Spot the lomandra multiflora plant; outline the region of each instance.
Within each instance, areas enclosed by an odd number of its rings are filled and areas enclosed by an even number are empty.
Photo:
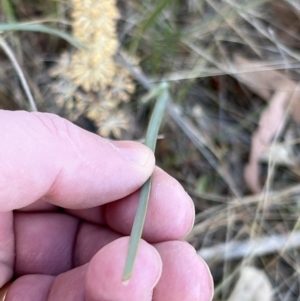
[[[73,53],[64,53],[61,57],[59,63],[50,71],[50,75],[58,78],[53,88],[56,95],[56,103],[59,107],[63,107],[68,117],[73,121],[83,114],[88,118],[93,121],[98,128],[98,133],[103,136],[107,137],[112,135],[118,139],[121,135],[123,130],[129,130],[131,127],[130,120],[124,104],[130,101],[131,95],[135,90],[135,86],[127,70],[117,64],[114,59],[114,56],[120,47],[116,31],[117,23],[120,13],[114,0],[71,0],[72,6],[72,29],[74,37],[84,45],[83,49],[77,50]]]

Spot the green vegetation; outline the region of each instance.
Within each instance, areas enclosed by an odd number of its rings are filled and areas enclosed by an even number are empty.
[[[299,167],[300,97],[298,89],[300,58],[300,39],[299,4],[292,0],[223,1],[219,0],[141,0],[119,1],[120,17],[117,28],[120,49],[114,55],[115,62],[125,70],[123,79],[113,77],[111,86],[98,91],[86,91],[62,74],[72,62],[71,57],[80,48],[88,52],[87,43],[80,42],[72,36],[72,1],[40,1],[2,0],[0,12],[0,66],[0,108],[32,110],[34,102],[38,110],[56,113],[93,132],[103,133],[110,138],[144,140],[150,113],[149,91],[163,82],[168,82],[170,98],[157,143],[156,155],[158,164],[178,180],[193,198],[196,209],[195,226],[186,239],[203,255],[208,249],[215,257],[205,257],[212,271],[216,286],[215,300],[227,300],[243,266],[249,265],[259,268],[272,282],[275,300],[298,300],[300,285],[298,277],[299,245],[290,246],[288,238],[299,232],[299,215],[300,171]],[[281,248],[258,254],[255,249],[233,258],[229,254],[219,257],[216,246],[238,242],[242,244],[261,239],[262,243],[278,235],[287,238]],[[105,111],[111,110],[117,114],[108,116]]]

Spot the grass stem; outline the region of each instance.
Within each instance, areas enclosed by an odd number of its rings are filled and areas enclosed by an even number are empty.
[[[146,215],[147,211],[151,187],[151,176],[143,186],[142,186],[137,210],[130,238],[128,251],[123,276],[123,281],[127,281],[131,278],[134,267],[135,262],[139,244],[141,238]],[[158,88],[161,89],[159,96],[154,108],[148,127],[146,137],[145,145],[149,147],[153,151],[155,150],[158,133],[160,126],[169,97],[168,89],[168,85],[166,83],[162,83]]]
[[[10,60],[19,77],[21,84],[28,99],[32,111],[37,111],[37,108],[33,97],[30,90],[23,72],[12,50],[9,46],[5,39],[0,36],[0,46],[3,50]]]

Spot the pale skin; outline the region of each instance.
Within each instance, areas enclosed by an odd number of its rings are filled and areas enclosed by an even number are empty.
[[[183,237],[191,230],[194,219],[194,209],[192,201],[178,182],[155,165],[154,155],[148,148],[139,143],[126,141],[118,142],[110,142],[98,136],[83,130],[58,116],[42,113],[0,111],[0,287],[13,279],[5,301],[59,301],[126,301],[166,301],[210,301],[213,293],[213,285],[211,275],[207,266],[190,245],[183,241]],[[142,240],[140,244],[134,271],[128,284],[121,283],[130,233],[138,200],[139,189],[152,173],[153,181]]]

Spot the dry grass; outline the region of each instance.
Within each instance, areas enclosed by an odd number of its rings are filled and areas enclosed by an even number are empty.
[[[227,300],[242,267],[248,265],[261,269],[272,282],[273,300],[298,300],[300,293],[299,270],[300,256],[299,252],[300,246],[289,241],[299,230],[299,217],[300,173],[299,162],[300,114],[300,99],[298,89],[300,58],[300,8],[296,1],[255,0],[249,1],[190,0],[186,1],[130,0],[118,2],[121,18],[118,23],[118,42],[131,56],[140,58],[140,66],[129,60],[117,60],[135,79],[137,89],[127,102],[116,102],[131,126],[122,127],[115,135],[123,139],[143,139],[149,104],[140,101],[147,90],[159,81],[169,81],[173,97],[157,149],[158,164],[180,181],[194,199],[197,213],[194,229],[187,238],[200,253],[206,250],[217,253],[217,246],[225,247],[225,256],[207,258],[215,280],[216,288],[215,300]],[[97,124],[89,117],[83,104],[109,105],[103,91],[86,91],[61,82],[49,76],[49,70],[54,67],[63,52],[74,52],[75,48],[63,40],[49,34],[19,31],[0,34],[10,46],[24,73],[39,110],[58,113],[90,131],[101,131],[101,124]],[[45,24],[62,32],[71,32],[71,1],[35,1],[34,8],[30,1],[6,0],[6,9],[2,6],[0,22],[29,21]],[[0,107],[7,109],[30,109],[15,70],[3,52],[0,53]],[[233,243],[264,243],[273,237],[284,237],[282,245],[266,252],[258,252],[256,247],[232,259],[226,245]],[[59,100],[68,107],[60,108],[54,100],[58,90],[65,96]],[[251,165],[250,179],[243,177],[247,164]],[[260,137],[259,147],[255,149],[256,137]]]

